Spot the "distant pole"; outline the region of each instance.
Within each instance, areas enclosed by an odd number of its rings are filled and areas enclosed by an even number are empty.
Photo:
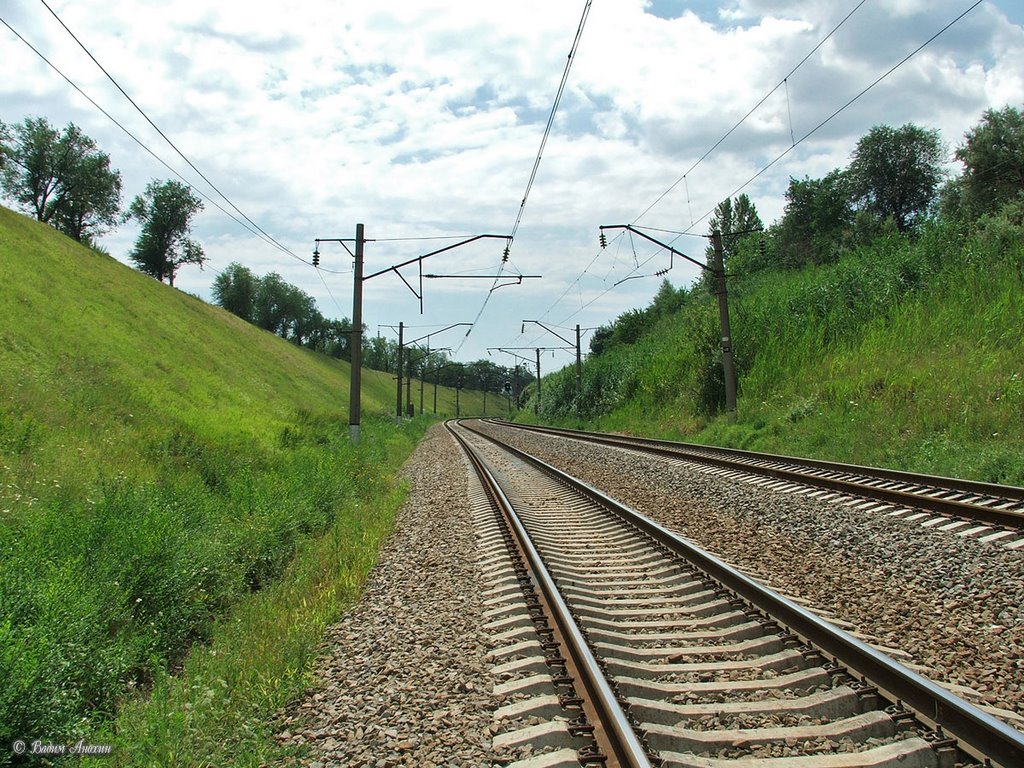
[[[419,411],[422,416],[424,409],[424,381],[426,372],[424,367],[421,371],[420,378],[419,401]],[[430,357],[429,339],[428,337],[426,353],[425,364],[429,364]]]
[[[399,328],[399,340],[397,352],[397,366],[396,364],[397,380],[396,413],[396,419],[400,424],[402,417],[402,407],[403,403],[402,392],[403,373],[402,375],[403,357],[404,331],[404,323],[400,321]]]
[[[730,324],[723,250],[721,235],[717,229],[711,233],[714,255],[714,261],[713,270],[716,282],[716,291],[718,298],[721,332],[722,359],[726,394],[726,407],[731,419],[735,418],[737,409],[736,377],[732,353],[731,330]]]
[[[350,415],[349,419],[350,439],[353,444],[358,445],[360,441],[361,397],[361,351],[362,329],[362,296],[364,245],[364,225],[358,222],[356,229],[354,276],[353,307],[351,342]]]
[[[411,383],[413,372],[413,361],[411,353],[407,361],[406,390],[406,412],[409,417],[414,416],[411,396]]]
[[[575,330],[576,336],[576,387],[577,401],[576,405],[577,417],[581,417],[582,409],[582,374],[581,351],[581,329],[579,324],[576,324]]]
[[[439,374],[439,369],[434,369],[435,376],[433,384],[433,412],[436,416],[437,410],[437,390]]]
[[[537,396],[535,402],[535,415],[539,415],[541,399],[541,378],[540,355],[540,348],[536,348],[536,364],[537,386]]]
[[[460,415],[460,401],[461,383],[456,385],[456,417],[458,418]]]
[[[516,360],[514,371],[514,382],[513,393],[516,403],[517,412],[520,406],[520,401],[519,399],[521,390],[520,386],[519,364]]]

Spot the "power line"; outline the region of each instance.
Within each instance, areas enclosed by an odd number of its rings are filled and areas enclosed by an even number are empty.
[[[730,198],[737,194],[781,160],[792,151],[901,67],[975,9],[984,0],[977,0],[923,43],[871,83],[780,154],[730,194]],[[614,287],[613,285],[597,295],[559,322],[566,322],[608,294]],[[674,243],[680,236],[692,234],[689,230],[715,212],[713,207],[686,230],[677,234],[669,243]],[[636,273],[660,253],[660,248],[638,265],[628,274]],[[568,290],[540,317],[546,316],[568,292]],[[582,275],[576,279],[578,283]]]
[[[577,29],[548,118],[540,144],[510,236],[502,261],[499,265],[495,279],[485,298],[481,307],[455,353],[459,352],[485,310],[494,291],[498,286],[514,239],[520,225],[529,196],[536,178],[543,155],[554,121],[584,29],[593,0],[586,0]]]
[[[687,201],[689,206],[689,196],[687,180],[688,175],[694,170],[709,156],[789,79],[795,73],[864,5],[867,0],[860,0],[854,8],[794,66],[782,80],[764,96],[734,125],[717,141],[681,176],[638,215],[634,218],[632,225],[636,223],[666,197],[681,182],[687,185]],[[602,251],[600,249],[584,270],[540,317],[545,318],[582,279],[600,256]],[[681,235],[689,233],[664,230],[673,234]],[[691,229],[697,222],[693,221],[691,212]],[[580,311],[590,304],[581,305]],[[615,238],[623,237],[621,231]]]
[[[975,2],[927,40],[826,118],[757,172],[728,196],[730,198],[736,195],[806,140],[844,111],[930,44],[981,4],[985,0],[976,0]],[[713,208],[691,225],[690,229],[713,213],[715,209]]]
[[[261,235],[222,206],[205,192],[194,185],[180,173],[157,155],[154,151],[100,105],[53,63],[38,49],[7,22],[4,18],[0,17],[0,22],[25,45],[94,107],[106,117],[126,135],[154,159],[201,197],[256,237],[263,239]],[[295,257],[308,264],[303,258]]]
[[[788,90],[788,79],[799,70],[815,52],[817,52],[868,0],[861,0],[831,31],[814,46],[789,73],[764,96],[734,125],[690,166],[687,171],[674,182],[632,221],[632,225],[637,222],[667,196],[680,182],[684,182],[690,173],[694,170],[709,156],[782,86],[786,85]],[[691,228],[695,222],[691,222]]]
[[[45,0],[39,0],[43,5],[108,79],[150,125],[165,141],[187,164],[197,174],[232,208],[247,222],[262,235],[266,242],[276,247],[283,252],[305,263],[309,263],[280,243],[248,216],[229,198],[189,159],[132,98],[109,72],[56,13]]]

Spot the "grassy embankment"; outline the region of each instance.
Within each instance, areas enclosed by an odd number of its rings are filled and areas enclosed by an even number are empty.
[[[982,220],[976,227],[933,226],[912,242],[896,236],[885,237],[846,256],[837,264],[794,272],[774,272],[730,280],[730,303],[739,388],[738,417],[734,423],[712,411],[722,396],[715,297],[692,291],[681,310],[661,319],[634,344],[618,346],[584,364],[584,395],[587,427],[893,467],[1024,485],[1024,233],[1020,209],[1012,207],[1002,215]],[[543,392],[548,419],[574,425],[571,403],[575,382],[571,367],[544,379]]]
[[[114,743],[115,754],[98,765],[256,765],[276,749],[269,737],[268,715],[308,684],[308,668],[325,626],[356,596],[403,494],[395,474],[428,423],[420,418],[397,429],[387,414],[395,398],[391,375],[366,371],[363,386],[363,444],[356,451],[347,438],[347,364],[303,350],[68,240],[53,230],[0,207],[0,566],[0,766],[13,758],[8,747],[15,741]],[[463,412],[480,412],[479,394],[463,392]],[[439,391],[439,411],[454,412],[454,391]]]

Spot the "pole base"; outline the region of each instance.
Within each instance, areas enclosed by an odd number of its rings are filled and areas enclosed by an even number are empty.
[[[354,445],[358,445],[360,441],[360,424],[350,424],[349,426],[350,442]]]

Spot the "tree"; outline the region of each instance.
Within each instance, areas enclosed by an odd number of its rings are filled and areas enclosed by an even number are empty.
[[[91,244],[96,237],[112,229],[119,222],[122,183],[120,173],[110,168],[110,158],[106,155],[98,152],[84,157],[69,173],[66,184],[59,194],[53,221],[54,225],[65,234],[82,243]]]
[[[256,296],[259,282],[259,278],[248,268],[236,262],[232,262],[213,280],[212,291],[213,297],[216,304],[250,323],[253,322]]]
[[[30,212],[40,221],[49,223],[80,242],[88,242],[117,223],[121,199],[121,178],[118,171],[111,169],[109,156],[98,149],[96,143],[71,122],[60,132],[50,126],[46,118],[26,118],[21,124],[11,127],[0,125],[1,169],[0,181],[5,193],[24,209]]]
[[[166,278],[172,287],[178,269],[185,264],[204,264],[206,258],[202,248],[188,237],[193,216],[203,209],[203,204],[185,184],[172,180],[160,182],[154,180],[147,185],[145,192],[134,199],[129,209],[130,216],[141,222],[142,230],[129,257],[141,271],[154,277],[162,282]]]
[[[967,208],[967,212],[975,217],[992,212],[1024,191],[1024,114],[1018,109],[1008,106],[1000,110],[987,109],[983,114],[982,121],[965,134],[966,143],[956,149],[955,157],[965,165],[960,181],[961,204]]]
[[[786,204],[783,216],[775,233],[779,267],[798,267],[810,264],[822,264],[835,261],[844,235],[853,224],[853,209],[850,201],[849,184],[846,173],[836,169],[821,179],[791,179],[786,194]]]
[[[763,230],[763,224],[757,212],[756,207],[744,192],[734,199],[726,198],[717,205],[709,223],[709,233],[716,230],[721,233],[724,260],[726,265],[730,264],[730,259],[735,256],[743,239],[753,236],[752,233]],[[714,257],[714,249],[710,244],[706,249],[706,256],[710,265]]]
[[[938,130],[926,130],[911,123],[897,129],[887,126],[876,126],[857,142],[848,171],[852,198],[855,205],[880,220],[892,218],[901,234],[910,231],[929,210],[943,176],[942,167],[944,152]]]

